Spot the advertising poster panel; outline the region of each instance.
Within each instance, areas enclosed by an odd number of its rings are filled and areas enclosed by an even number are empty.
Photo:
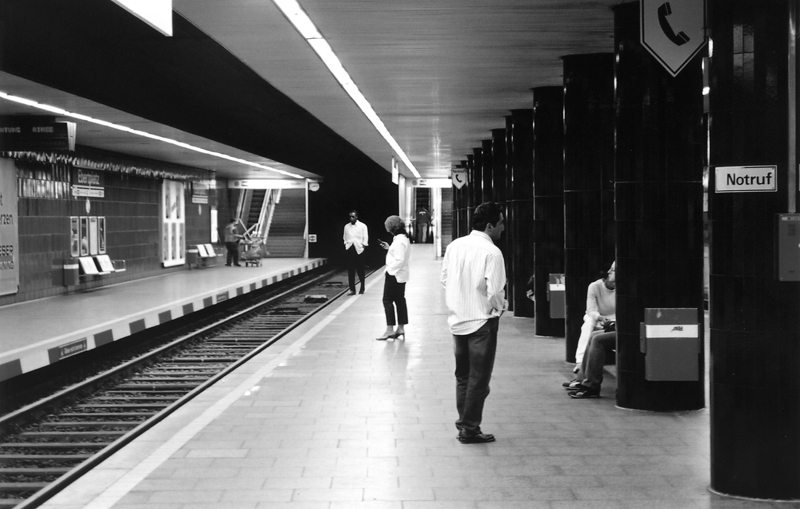
[[[98,225],[96,216],[89,216],[89,255],[98,255]]]
[[[105,224],[105,217],[98,217],[98,254],[106,254],[106,240],[105,231],[106,233]]]
[[[8,159],[0,159],[0,295],[17,293],[19,288],[18,215],[17,180],[16,169],[14,162]]]
[[[80,247],[79,234],[79,222],[77,216],[70,216],[70,245],[71,247],[70,252],[71,256],[76,258],[80,256],[80,252],[79,245]]]
[[[183,265],[185,261],[185,246],[184,233],[185,229],[184,202],[184,182],[164,180],[162,186],[162,230],[161,234],[162,242],[162,262],[164,267]]]

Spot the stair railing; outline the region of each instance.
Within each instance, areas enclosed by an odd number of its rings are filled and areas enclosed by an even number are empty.
[[[267,241],[276,205],[280,202],[281,189],[270,189],[265,197],[262,207],[259,219],[259,223],[261,227],[259,230],[259,235],[263,238],[265,245]]]

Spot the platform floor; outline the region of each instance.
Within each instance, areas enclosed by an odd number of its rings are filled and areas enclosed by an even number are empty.
[[[571,400],[560,385],[572,375],[563,360],[564,338],[536,337],[532,320],[505,315],[501,319],[497,360],[482,427],[498,439],[492,444],[464,445],[455,440],[454,363],[443,298],[438,282],[440,264],[428,246],[413,245],[411,275],[407,290],[411,321],[406,341],[375,342],[374,338],[385,328],[381,302],[383,275],[371,276],[364,296],[344,297],[126,447],[42,506],[51,509],[119,509],[260,508],[311,509],[585,509],[800,507],[800,505],[726,499],[709,492],[709,412],[662,413],[636,412],[615,408],[614,379],[605,382],[600,400]]]
[[[225,267],[222,263],[203,269],[186,270],[88,290],[0,307],[0,381],[31,371],[140,331],[183,316],[225,300],[263,287],[323,265],[326,259],[264,259],[260,267]]]

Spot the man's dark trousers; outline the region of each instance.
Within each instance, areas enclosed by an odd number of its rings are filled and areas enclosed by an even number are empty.
[[[360,293],[364,293],[364,288],[365,270],[362,255],[359,255],[354,245],[347,250],[346,254],[348,273],[349,288],[351,292],[355,292],[355,274],[357,271],[361,287]]]
[[[226,261],[226,265],[231,265],[232,260],[234,265],[239,265],[239,257],[238,242],[226,242],[225,244],[227,251]]]
[[[454,350],[456,361],[456,399],[459,416],[456,425],[462,435],[475,435],[481,433],[480,427],[484,402],[490,391],[489,385],[495,359],[499,318],[491,318],[483,326],[473,333],[465,335],[453,335],[454,341]]]

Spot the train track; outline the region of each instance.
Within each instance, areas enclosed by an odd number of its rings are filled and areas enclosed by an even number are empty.
[[[344,293],[347,288],[346,275],[326,273],[301,286],[247,307],[201,329],[185,334],[164,346],[0,418],[0,428],[5,431],[0,439],[0,509],[30,509],[39,505],[217,381],[272,344]]]

